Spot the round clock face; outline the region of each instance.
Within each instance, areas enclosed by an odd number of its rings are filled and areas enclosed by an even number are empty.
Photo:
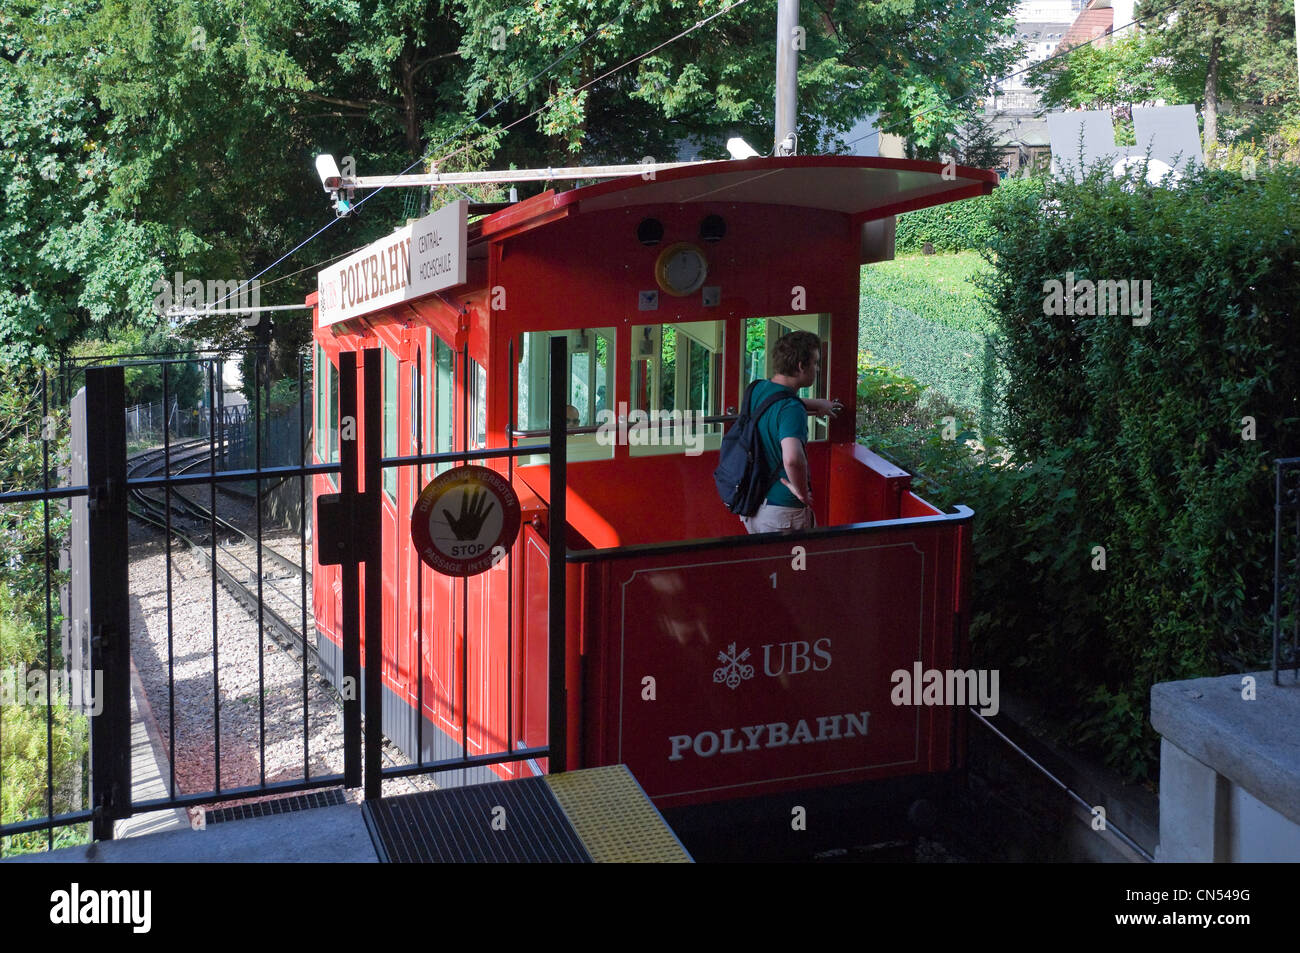
[[[665,248],[660,254],[656,263],[656,278],[660,287],[669,294],[680,297],[690,294],[702,287],[707,275],[707,261],[702,251],[697,247],[688,243],[678,243]]]

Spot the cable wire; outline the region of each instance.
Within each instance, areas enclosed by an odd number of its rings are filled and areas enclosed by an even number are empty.
[[[439,148],[454,140],[464,130],[479,122],[505,104],[518,92],[529,87],[547,73],[574,55],[594,37],[612,24],[605,23],[593,30],[578,43],[539,71],[519,86],[512,89],[499,101],[481,113],[455,133],[451,134],[439,144]],[[307,238],[214,304],[219,304],[238,294],[251,283],[273,269],[342,220],[336,217],[314,232]],[[352,206],[353,212],[388,187],[386,182]],[[394,177],[395,179],[426,161],[422,155]],[[626,9],[614,22],[627,13]]]
[[[1080,805],[1091,815],[1095,817],[1096,806],[1090,804],[998,728],[975,708],[971,707],[969,712],[1028,761],[1032,765],[1066,793],[1070,798]],[[1109,818],[1105,818],[1103,830],[1114,834],[1147,862],[1155,862],[1155,858],[1132,838],[1115,825]]]

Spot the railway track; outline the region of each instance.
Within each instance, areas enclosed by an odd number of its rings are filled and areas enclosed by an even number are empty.
[[[311,574],[300,563],[256,539],[237,524],[241,518],[225,519],[213,513],[211,484],[170,488],[130,486],[130,513],[141,522],[171,535],[201,561],[205,572],[212,572],[223,588],[261,629],[295,661],[302,664],[304,651],[307,657],[304,669],[332,704],[342,707],[343,698],[324,673],[321,659],[314,645],[312,615],[308,610],[306,627],[294,622],[303,619],[303,592],[311,593]],[[165,461],[162,451],[147,451],[128,460],[128,477],[140,480],[160,475],[169,462],[172,474],[205,474],[213,455],[205,440],[173,445]],[[256,506],[256,495],[216,483],[216,490],[248,507]],[[384,782],[415,791],[434,786],[433,781],[405,778]],[[388,742],[382,750],[383,759],[389,766],[401,766]],[[246,515],[241,521],[251,528],[255,515]],[[238,711],[231,711],[230,718],[240,717]]]
[[[157,489],[129,485],[130,514],[182,542],[215,574],[221,585],[295,661],[306,653],[317,680],[341,702],[334,688],[322,674],[321,660],[311,638],[314,628],[305,609],[304,592],[311,592],[311,574],[301,564],[255,538],[233,523],[219,516],[180,487],[158,494]],[[166,455],[161,449],[136,455],[128,463],[128,480],[157,476],[169,463],[173,473],[190,472],[213,457],[206,439],[172,446]],[[232,496],[257,503],[255,496],[217,484],[217,488]],[[290,619],[309,619],[302,629]]]

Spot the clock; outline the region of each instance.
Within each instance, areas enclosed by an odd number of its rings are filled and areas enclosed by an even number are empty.
[[[682,297],[690,294],[700,289],[706,280],[708,268],[706,257],[700,248],[690,243],[680,242],[667,247],[658,256],[655,267],[656,280],[661,289],[673,296]]]

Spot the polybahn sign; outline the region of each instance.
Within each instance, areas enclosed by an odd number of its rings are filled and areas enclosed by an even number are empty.
[[[324,327],[386,307],[464,283],[466,279],[467,220],[468,202],[459,200],[399,229],[318,274],[318,325]]]

